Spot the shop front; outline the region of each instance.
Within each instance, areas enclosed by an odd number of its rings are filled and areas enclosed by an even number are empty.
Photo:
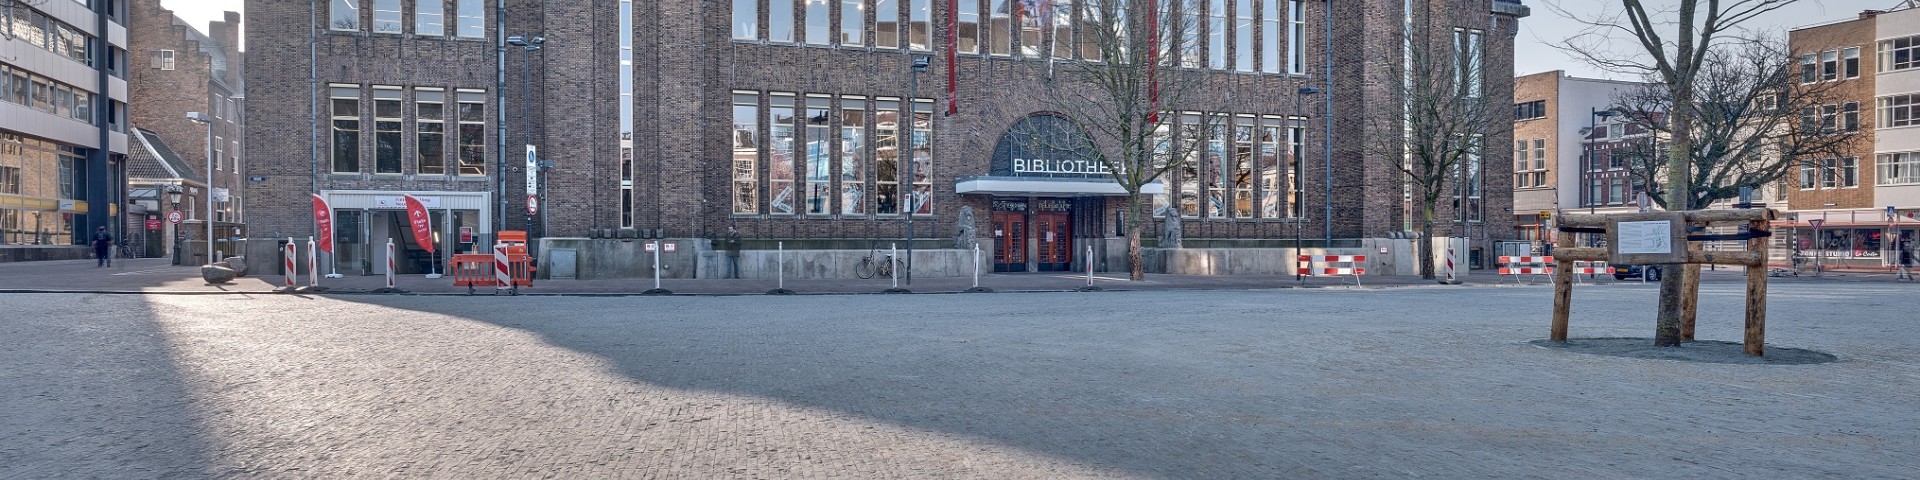
[[[488,192],[403,191],[326,191],[321,194],[332,208],[335,253],[331,262],[338,273],[360,275],[381,275],[387,273],[386,246],[390,240],[394,246],[394,274],[422,274],[437,271],[444,273],[446,256],[450,254],[484,252],[492,239],[490,197]],[[414,196],[427,208],[431,222],[432,253],[410,233],[404,198],[407,194]]]
[[[956,178],[956,194],[988,197],[990,221],[988,232],[995,272],[1049,272],[1082,271],[1090,260],[1098,263],[1106,248],[1109,214],[1124,204],[1125,190],[1115,181],[1108,167],[1091,154],[1093,145],[1076,125],[1061,116],[1043,113],[1027,116],[1014,123],[998,140],[986,175]],[[1164,194],[1164,187],[1157,182],[1142,186],[1142,195]],[[1089,246],[1094,250],[1094,257],[1087,257]]]

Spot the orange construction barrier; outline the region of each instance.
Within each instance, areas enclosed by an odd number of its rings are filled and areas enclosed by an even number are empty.
[[[455,254],[452,260],[452,264],[448,269],[449,273],[453,278],[454,286],[469,286],[469,296],[473,293],[475,287],[480,286],[492,287],[498,283],[494,276],[493,256],[486,254]]]
[[[524,259],[520,261],[515,261],[510,259],[510,263],[523,263],[524,274],[514,273],[516,285],[525,286],[530,286],[532,276],[537,270],[532,264],[531,259],[528,255],[527,240],[528,236],[526,231],[512,230],[499,231],[494,249],[505,251],[509,256],[518,255]],[[510,269],[516,268],[510,265]]]
[[[508,254],[508,268],[513,282],[515,286],[532,287],[532,276],[535,270],[532,265],[532,258],[524,254]]]

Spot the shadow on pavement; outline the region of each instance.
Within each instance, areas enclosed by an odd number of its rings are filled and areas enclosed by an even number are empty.
[[[212,476],[202,469],[209,464],[209,445],[185,376],[173,359],[167,336],[155,322],[156,316],[143,297],[127,295],[57,295],[15,294],[1,302],[0,338],[7,344],[0,351],[0,478],[156,478]]]

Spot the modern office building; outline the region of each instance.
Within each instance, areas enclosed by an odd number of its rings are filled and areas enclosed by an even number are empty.
[[[52,1],[0,3],[0,245],[0,261],[91,256],[85,246],[96,228],[104,226],[120,236],[125,177],[124,162],[129,143],[127,127],[127,10],[121,0],[56,0]]]
[[[414,195],[430,208],[441,251],[483,248],[496,230],[531,230],[551,250],[559,238],[633,237],[680,239],[695,246],[736,227],[754,250],[785,242],[789,257],[819,263],[798,273],[825,277],[843,272],[834,253],[900,244],[944,252],[977,241],[999,271],[1125,269],[1122,191],[1089,160],[1022,150],[1012,139],[1031,128],[1072,129],[1074,121],[1046,100],[1074,65],[1103,61],[1082,43],[1088,1],[938,0],[760,0],[636,1],[331,0],[249,4],[248,224],[255,237],[307,236],[315,232],[310,195],[331,202],[342,272],[375,273],[385,268],[373,252],[392,238],[401,252],[400,272],[425,271],[432,259],[404,232],[400,198]],[[1164,12],[1136,11],[1127,21],[1166,17],[1196,27],[1164,45],[1180,76],[1199,80],[1207,94],[1158,108],[1184,126],[1217,119],[1211,131],[1185,130],[1206,145],[1192,163],[1144,189],[1157,196],[1153,215],[1183,219],[1149,221],[1148,244],[1177,222],[1184,250],[1242,258],[1235,250],[1278,252],[1302,238],[1310,248],[1355,249],[1413,228],[1397,173],[1387,157],[1366,154],[1370,140],[1400,136],[1401,101],[1378,81],[1405,59],[1406,38],[1417,32],[1483,72],[1510,72],[1516,23],[1528,10],[1516,0],[1399,3],[1308,0],[1189,0],[1163,3]],[[1475,252],[1512,235],[1509,134],[1488,131],[1486,152],[1464,171],[1458,201],[1443,201],[1442,235],[1473,238]],[[1158,252],[1154,270],[1217,273],[1285,272],[1292,262],[1230,262]],[[638,275],[646,262],[621,257],[609,249],[566,243],[578,263],[555,269],[590,275]],[[1510,97],[1504,82],[1492,82],[1483,95],[1496,101]]]

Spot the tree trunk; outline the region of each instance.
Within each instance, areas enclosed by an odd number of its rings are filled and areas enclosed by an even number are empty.
[[[1677,44],[1672,77],[1668,79],[1673,89],[1673,99],[1670,113],[1671,137],[1669,156],[1667,205],[1685,209],[1689,205],[1692,156],[1692,135],[1695,122],[1693,107],[1693,85],[1697,65],[1693,64],[1696,2],[1688,1],[1681,4],[1679,14]],[[1686,269],[1664,264],[1662,271],[1676,273],[1662,276],[1659,300],[1659,309],[1654,340],[1655,346],[1680,346],[1682,342],[1681,326],[1684,306]],[[1685,228],[1675,224],[1674,228]]]
[[[1141,196],[1137,193],[1130,193],[1127,220],[1128,244],[1127,253],[1129,268],[1129,280],[1134,281],[1144,280],[1144,267],[1142,259],[1142,246],[1141,239],[1143,232],[1143,223],[1141,219]]]
[[[1417,256],[1420,260],[1419,265],[1419,272],[1423,279],[1431,280],[1436,278],[1434,270],[1433,244],[1434,224],[1433,220],[1434,210],[1431,201],[1422,209],[1421,228],[1421,237],[1415,246],[1418,250]]]

